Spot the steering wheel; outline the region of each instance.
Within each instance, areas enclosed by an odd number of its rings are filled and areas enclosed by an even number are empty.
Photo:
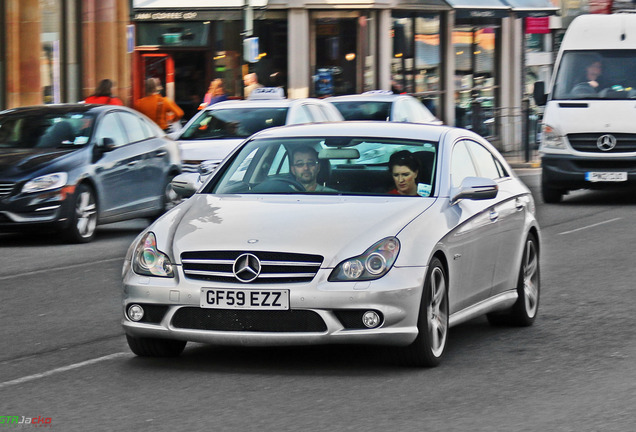
[[[284,175],[280,176],[274,176],[269,178],[252,189],[253,192],[279,193],[300,192],[304,192],[305,190],[304,186],[293,177],[290,175]]]

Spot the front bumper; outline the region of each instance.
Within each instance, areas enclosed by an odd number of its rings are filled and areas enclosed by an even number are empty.
[[[241,284],[223,284],[184,279],[180,266],[176,266],[179,274],[173,279],[150,278],[137,275],[128,270],[124,278],[123,313],[122,325],[128,335],[136,337],[163,338],[221,345],[267,346],[352,343],[403,346],[412,343],[418,333],[417,322],[426,267],[393,268],[387,275],[377,281],[336,283],[326,281],[332,269],[321,269],[310,283],[277,284],[252,286]],[[200,307],[201,288],[206,287],[231,288],[288,289],[290,293],[290,311],[245,311],[208,309]],[[147,305],[151,315],[146,322],[133,322],[126,317],[125,312],[131,304]],[[368,329],[356,322],[356,315],[369,310],[380,312],[382,323],[376,328]],[[191,314],[196,315],[197,326],[183,324],[195,321],[181,318]],[[279,320],[274,324],[256,325],[256,321]],[[219,329],[218,324],[221,320],[225,328]]]
[[[0,231],[11,231],[41,227],[61,229],[67,226],[70,221],[72,206],[72,195],[74,191],[74,187],[65,187],[61,189],[28,194],[19,193],[0,197]]]
[[[607,158],[587,157],[559,154],[545,154],[541,155],[542,175],[542,182],[545,186],[556,189],[572,190],[577,189],[601,189],[610,187],[631,186],[636,185],[636,157]],[[586,179],[587,172],[627,172],[627,181],[621,182],[591,182]]]

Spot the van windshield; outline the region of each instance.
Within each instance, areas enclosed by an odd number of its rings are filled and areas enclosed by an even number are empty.
[[[603,99],[607,100],[626,99],[636,99],[636,50],[579,50],[564,52],[561,60],[553,90],[552,100]]]

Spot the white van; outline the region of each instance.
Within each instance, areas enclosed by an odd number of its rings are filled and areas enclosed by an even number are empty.
[[[548,95],[545,94],[543,82],[535,85],[534,97],[538,105],[546,105],[544,112],[540,150],[542,162],[542,195],[545,203],[557,203],[569,190],[605,188],[609,186],[636,184],[636,13],[625,12],[608,15],[583,15],[575,18],[567,29],[558,54]]]

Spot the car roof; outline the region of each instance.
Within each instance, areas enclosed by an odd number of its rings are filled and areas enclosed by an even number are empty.
[[[414,97],[409,95],[403,94],[395,94],[373,93],[367,94],[358,94],[350,95],[334,96],[324,99],[329,102],[356,101],[363,101],[386,102],[392,102],[398,99],[403,98],[412,98]]]
[[[300,99],[283,99],[261,100],[256,99],[254,100],[229,100],[216,103],[205,108],[205,110],[240,108],[252,107],[257,108],[287,108],[297,104],[301,104],[308,101],[322,103],[321,100],[313,98],[302,98]]]
[[[48,114],[53,113],[58,113],[63,114],[69,112],[99,112],[115,108],[129,110],[130,108],[123,106],[90,104],[80,103],[64,103],[62,104],[47,104],[18,107],[0,111],[0,114],[19,113],[44,113]]]
[[[255,138],[271,138],[275,137],[286,138],[313,136],[355,136],[380,137],[439,141],[444,134],[458,129],[450,126],[409,123],[366,121],[345,121],[341,122],[334,122],[294,125],[266,129],[254,135]],[[463,131],[468,135],[472,135],[471,131]]]

